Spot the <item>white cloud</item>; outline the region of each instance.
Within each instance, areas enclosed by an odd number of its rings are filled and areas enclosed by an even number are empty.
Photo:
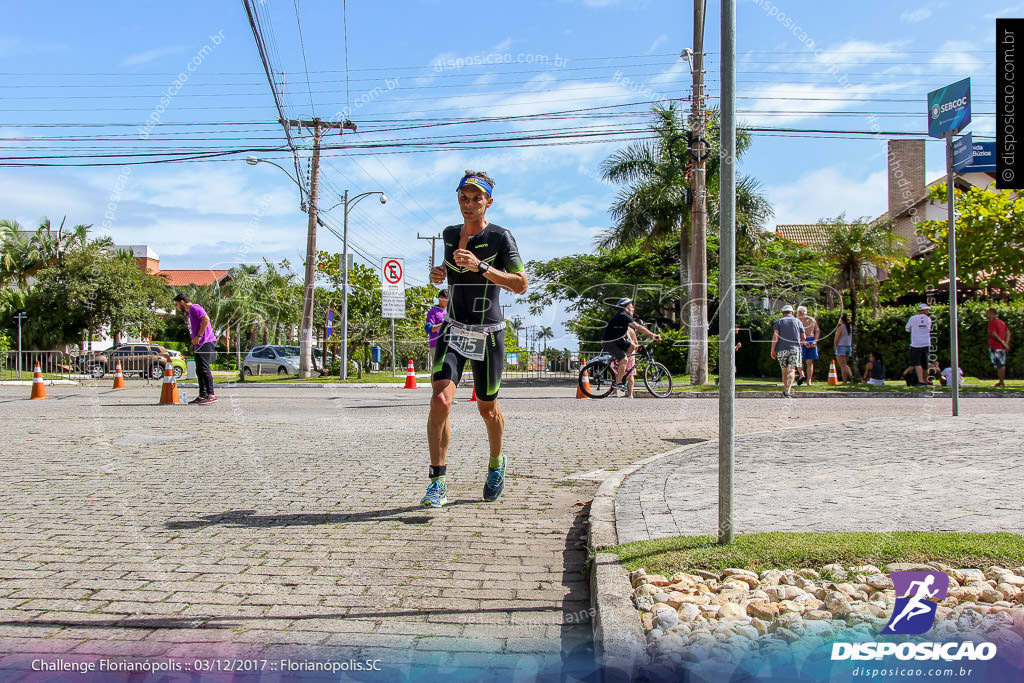
[[[122,66],[132,66],[144,64],[158,59],[167,56],[180,53],[185,51],[189,48],[184,45],[175,45],[150,50],[132,55],[124,59],[121,63]]]
[[[918,23],[931,17],[933,10],[931,6],[924,6],[914,10],[905,11],[900,15],[900,20],[906,23]]]
[[[850,40],[835,47],[825,50],[820,54],[815,56],[815,60],[820,64],[834,64],[838,66],[840,71],[844,71],[855,65],[865,64],[877,61],[891,60],[893,52],[907,43],[909,41],[893,41],[884,43],[859,40]]]
[[[969,41],[957,40],[945,41],[930,62],[945,72],[959,72],[965,74],[977,73],[985,66],[985,62],[970,52],[977,50],[977,46]]]
[[[854,100],[859,91],[844,88],[839,85],[829,86],[807,83],[783,83],[751,88],[739,103],[740,116],[745,124],[778,126],[820,117],[824,114],[812,112],[828,112],[846,110],[860,106],[870,109],[873,105],[867,101],[860,105]],[[871,93],[876,94],[901,90],[904,86],[897,84],[872,86]]]
[[[646,54],[651,54],[656,52],[660,48],[665,45],[669,42],[669,36],[663,34],[656,38],[648,49]]]
[[[983,16],[987,20],[993,20],[997,18],[1012,17],[1016,13],[1023,9],[1024,9],[1024,4],[1015,4],[1017,5],[1008,6],[994,12],[989,13]]]
[[[587,198],[577,198],[561,201],[551,204],[542,204],[534,200],[513,195],[503,198],[505,205],[505,214],[513,218],[540,221],[547,221],[584,218],[594,214],[593,201]]]
[[[765,193],[775,208],[775,224],[799,224],[816,223],[820,218],[834,217],[845,211],[849,218],[868,216],[872,219],[887,211],[887,171],[882,169],[861,180],[849,177],[837,167],[827,167],[814,170],[801,176],[794,182],[783,185],[770,185],[765,187]]]

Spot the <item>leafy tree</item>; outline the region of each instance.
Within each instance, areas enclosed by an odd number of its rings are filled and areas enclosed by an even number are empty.
[[[0,223],[0,237],[3,241],[0,245],[0,287],[15,286],[19,289],[27,289],[29,280],[43,267],[42,256],[34,237],[28,235],[17,221],[2,219]]]
[[[837,271],[834,265],[823,260],[821,252],[769,232],[764,238],[761,252],[757,254],[747,250],[737,252],[737,286],[758,299],[765,297],[772,301],[785,299],[790,302],[798,300],[804,303],[815,301],[821,303],[832,303],[833,285],[836,281]]]
[[[29,320],[25,327],[26,347],[53,348],[79,342],[86,331],[95,332],[107,327],[116,339],[122,333],[133,331],[140,334],[157,326],[156,309],[169,307],[170,301],[161,280],[138,269],[130,254],[118,254],[109,237],[66,246],[61,249],[54,263],[37,272],[38,284],[21,292],[19,304],[28,311]]]
[[[901,254],[899,243],[891,232],[889,223],[872,224],[864,217],[849,221],[844,213],[833,219],[821,219],[819,223],[823,228],[826,241],[824,251],[826,259],[836,270],[836,281],[840,289],[849,290],[851,317],[851,332],[853,336],[853,353],[851,357],[855,374],[856,370],[857,323],[859,296],[868,288],[877,289],[877,275],[879,271],[891,268]]]
[[[1009,298],[1017,295],[1014,285],[1024,277],[1024,198],[1009,190],[994,191],[975,187],[965,192],[955,191],[957,254],[958,281],[964,286],[986,291],[991,295]],[[885,287],[887,295],[897,297],[909,291],[922,292],[949,278],[948,225],[947,220],[928,220],[917,225],[917,233],[932,241],[934,247],[918,259],[905,259],[894,269]],[[931,189],[929,200],[945,203],[948,198],[944,184]]]
[[[605,324],[614,312],[612,307],[619,298],[628,297],[636,301],[636,316],[661,329],[678,325],[677,313],[678,235],[671,235],[666,238],[612,248],[599,247],[596,254],[579,254],[542,261],[530,261],[527,266],[533,286],[529,294],[521,299],[529,305],[531,313],[537,315],[549,306],[560,304],[575,316],[566,323],[567,329],[577,336],[589,352],[598,346]]]
[[[667,106],[657,105],[653,108],[654,120],[651,127],[655,139],[638,142],[612,155],[601,166],[605,179],[624,185],[610,211],[617,224],[601,236],[598,245],[607,248],[664,237],[677,230],[679,234],[679,292],[692,292],[695,283],[708,283],[708,272],[688,272],[691,227],[690,220],[688,163],[691,155],[686,140],[685,111],[671,103]],[[756,250],[760,245],[761,228],[772,215],[772,211],[757,182],[750,178],[741,178],[737,184],[736,211],[737,237],[744,247]],[[716,232],[719,218],[720,125],[718,111],[711,110],[701,137],[710,141],[710,153],[706,161],[707,199],[710,229]],[[697,353],[692,382],[699,383],[706,381],[707,331],[703,309],[707,302],[693,302],[697,307],[691,326]],[[736,157],[742,156],[751,143],[749,133],[739,130],[736,141]],[[680,318],[684,308],[680,300]]]

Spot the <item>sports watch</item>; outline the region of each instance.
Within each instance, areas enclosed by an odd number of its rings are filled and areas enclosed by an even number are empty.
[[[480,274],[484,274],[491,268],[485,261],[481,261],[478,266],[478,270]]]

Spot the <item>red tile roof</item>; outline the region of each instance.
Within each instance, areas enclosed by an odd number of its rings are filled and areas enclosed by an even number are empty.
[[[825,246],[827,242],[823,225],[817,224],[780,224],[776,226],[776,232],[779,236],[799,244],[803,244],[812,248],[820,248]]]
[[[157,276],[164,278],[169,286],[200,285],[210,285],[216,282],[221,282],[229,274],[229,270],[198,269],[200,270],[161,270]]]

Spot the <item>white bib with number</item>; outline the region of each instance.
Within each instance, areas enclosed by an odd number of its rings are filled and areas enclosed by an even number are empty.
[[[449,327],[447,335],[448,346],[464,357],[470,360],[480,361],[484,359],[488,334],[454,326]]]

